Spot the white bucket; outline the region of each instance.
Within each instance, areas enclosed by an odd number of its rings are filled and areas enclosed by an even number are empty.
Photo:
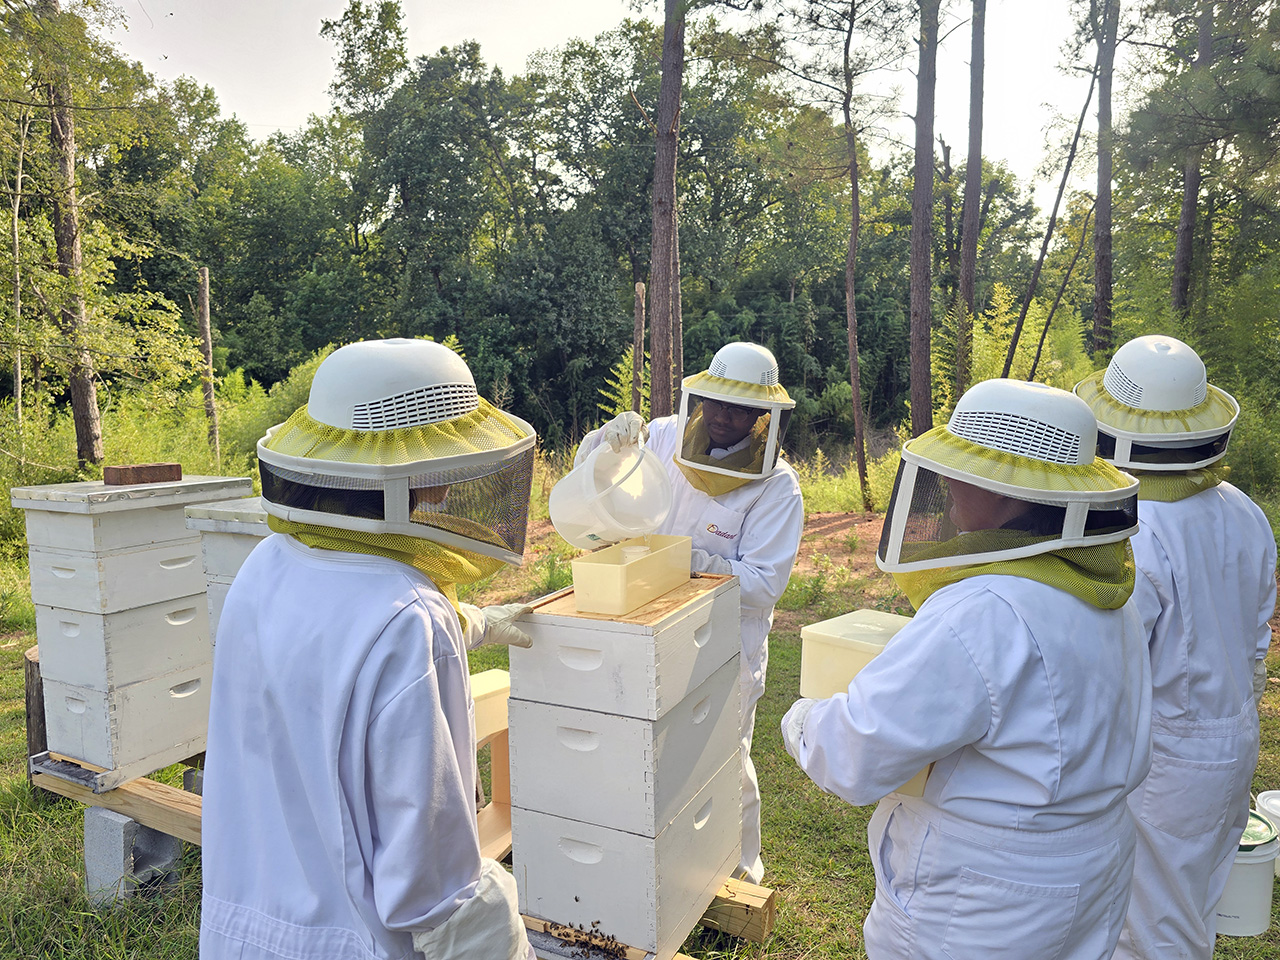
[[[1267,819],[1251,811],[1247,828],[1229,875],[1226,887],[1216,909],[1217,933],[1229,936],[1255,936],[1266,932],[1270,925],[1275,862],[1280,851],[1280,839],[1276,839],[1276,830]],[[1256,838],[1269,837],[1265,842],[1257,843]]]
[[[615,453],[607,443],[602,443],[552,488],[548,504],[551,521],[558,534],[574,546],[590,549],[653,533],[667,516],[672,502],[672,489],[665,467],[655,454],[641,446],[625,446]]]
[[[1256,807],[1259,812],[1274,824],[1280,825],[1280,790],[1271,790],[1259,793],[1256,800]],[[1275,866],[1275,874],[1280,877],[1280,857],[1278,857]]]

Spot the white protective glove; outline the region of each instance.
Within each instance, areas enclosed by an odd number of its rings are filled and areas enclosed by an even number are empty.
[[[641,416],[633,411],[625,411],[606,423],[601,429],[600,442],[609,444],[613,451],[618,452],[623,446],[634,446],[648,438],[648,428]]]
[[[1255,704],[1260,704],[1263,695],[1266,689],[1267,683],[1267,675],[1266,662],[1262,659],[1255,660],[1253,676],[1253,690],[1255,697]]]
[[[798,762],[800,758],[799,752],[803,739],[803,731],[805,722],[812,709],[819,701],[812,699],[804,698],[796,701],[784,716],[781,722],[781,729],[785,747],[789,755]]]
[[[465,648],[471,650],[483,645],[498,644],[527,648],[532,646],[532,638],[513,621],[519,617],[532,611],[532,606],[522,603],[482,607],[460,602],[459,607],[462,623]]]
[[[730,561],[726,558],[694,547],[691,552],[691,573],[705,573],[727,575],[732,575],[733,571]]]
[[[488,960],[530,960],[534,957],[518,907],[518,894],[514,878],[496,861],[482,857],[480,877],[474,895],[467,899],[440,925],[429,931],[420,931],[413,934],[413,948],[428,960],[472,960],[479,957]]]

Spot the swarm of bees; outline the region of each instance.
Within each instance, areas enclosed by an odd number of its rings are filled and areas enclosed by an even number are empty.
[[[613,935],[604,934],[598,930],[599,921],[592,921],[589,929],[578,923],[578,926],[549,923],[546,928],[546,932],[574,948],[569,957],[585,960],[596,960],[596,958],[626,958],[627,946],[618,941]]]

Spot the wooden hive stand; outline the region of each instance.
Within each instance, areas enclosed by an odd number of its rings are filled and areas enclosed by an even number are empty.
[[[47,791],[128,816],[140,824],[197,845],[201,844],[201,796],[144,777],[130,780],[111,789],[95,792],[99,770],[90,764],[43,750],[28,757],[32,784]],[[477,814],[482,856],[503,860],[511,852],[511,823],[507,702],[510,686],[507,670],[489,670],[471,676],[475,713],[477,748],[489,746],[491,753],[490,801]],[[741,881],[727,880],[699,922],[703,926],[759,943],[769,937],[775,921],[776,900],[774,890]],[[540,960],[585,956],[626,960],[645,960],[653,955],[584,931],[578,931],[531,917],[523,917]],[[34,675],[38,690],[38,654],[33,651],[28,652],[28,681]],[[37,717],[28,715],[28,731],[43,728]],[[674,960],[690,960],[684,954]],[[35,712],[28,698],[29,713]]]

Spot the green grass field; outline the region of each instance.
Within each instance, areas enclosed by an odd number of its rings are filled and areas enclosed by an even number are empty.
[[[683,950],[694,959],[775,957],[779,960],[862,958],[861,923],[872,898],[874,882],[864,834],[872,807],[854,808],[816,789],[784,752],[778,727],[782,715],[797,695],[800,661],[798,625],[862,606],[899,607],[901,602],[886,590],[883,578],[837,574],[829,562],[804,565],[794,578],[790,598],[772,635],[767,691],[758,709],[754,756],[764,796],[763,830],[768,884],[778,891],[779,907],[775,933],[765,945],[745,943],[717,933],[694,930]],[[188,846],[178,886],[157,897],[140,896],[113,910],[96,911],[83,894],[82,805],[28,789],[24,774],[25,745],[22,653],[35,640],[28,631],[0,637],[0,958],[196,958],[197,952],[200,881],[200,850]],[[1272,683],[1263,702],[1263,748],[1254,790],[1280,788],[1280,684]],[[486,585],[483,601],[538,595],[561,579],[558,562],[547,562],[545,549],[517,578]],[[1280,898],[1276,898],[1271,931],[1258,938],[1220,938],[1215,957],[1254,960],[1280,957]],[[506,665],[506,649],[482,648],[472,660],[472,672]],[[840,535],[850,554],[870,548],[848,533]],[[1271,674],[1280,677],[1280,656],[1272,655]],[[161,773],[172,781],[177,771]]]

